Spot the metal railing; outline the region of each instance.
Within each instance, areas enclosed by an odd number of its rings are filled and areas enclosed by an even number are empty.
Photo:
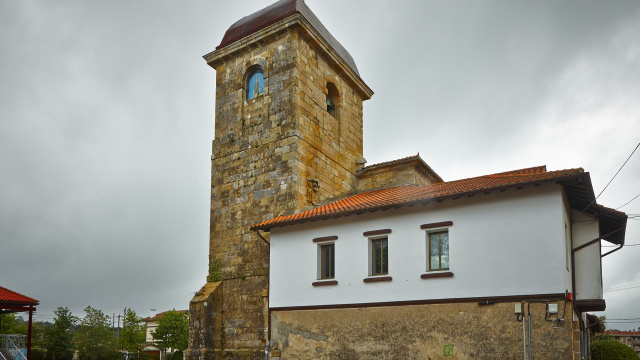
[[[0,355],[2,358],[2,360],[26,360],[26,356],[24,354],[21,349],[26,348],[26,335],[12,335],[2,334],[0,337],[0,350],[4,350],[14,358],[12,359],[8,359],[4,356],[3,351],[0,351]]]

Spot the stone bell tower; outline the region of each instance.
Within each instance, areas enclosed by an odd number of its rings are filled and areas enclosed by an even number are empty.
[[[268,339],[269,249],[268,238],[250,231],[248,226],[276,216],[295,213],[306,207],[355,191],[357,186],[357,169],[362,160],[363,142],[363,102],[374,94],[360,77],[353,59],[320,22],[302,0],[283,0],[241,19],[229,28],[217,49],[203,57],[216,72],[215,138],[212,147],[209,272],[205,286],[194,297],[190,305],[190,340],[186,356],[189,360],[222,359],[263,359],[265,346]]]

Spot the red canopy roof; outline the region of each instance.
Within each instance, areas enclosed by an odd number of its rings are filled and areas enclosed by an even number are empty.
[[[16,292],[0,286],[0,306],[3,305],[38,305],[39,301]]]

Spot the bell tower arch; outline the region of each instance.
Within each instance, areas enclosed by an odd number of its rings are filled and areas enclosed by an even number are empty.
[[[363,102],[372,96],[373,92],[362,80],[351,56],[325,28],[302,0],[281,0],[260,11],[241,19],[229,28],[217,49],[203,57],[216,73],[215,136],[212,145],[209,272],[207,282],[190,302],[190,331],[189,348],[185,354],[189,360],[230,359],[264,359],[264,348],[268,339],[268,297],[269,251],[268,236],[263,239],[248,229],[250,225],[276,216],[292,214],[330,199],[356,191],[358,163],[362,157]]]

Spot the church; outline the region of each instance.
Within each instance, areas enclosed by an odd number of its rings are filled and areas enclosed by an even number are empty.
[[[589,333],[594,320],[587,312],[604,310],[601,262],[601,240],[623,247],[627,215],[596,203],[589,173],[580,168],[551,171],[542,166],[445,182],[419,155],[368,166],[363,156],[363,103],[374,94],[360,76],[355,61],[302,0],[281,0],[232,24],[215,50],[203,57],[216,72],[215,137],[212,144],[209,271],[206,283],[191,300],[188,360],[239,359],[489,359],[507,358],[581,359],[588,353]]]

